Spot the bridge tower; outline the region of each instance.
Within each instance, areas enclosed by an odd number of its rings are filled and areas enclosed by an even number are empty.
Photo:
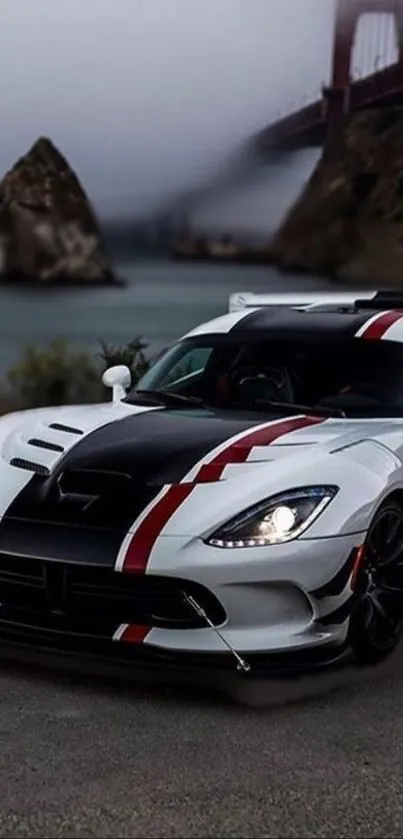
[[[349,99],[351,80],[351,65],[355,36],[359,20],[363,14],[372,13],[389,13],[394,15],[398,37],[399,55],[399,61],[403,61],[403,0],[337,0],[333,52],[332,78],[330,87],[325,87],[323,91],[327,112],[327,121],[330,126],[340,120],[349,110]]]

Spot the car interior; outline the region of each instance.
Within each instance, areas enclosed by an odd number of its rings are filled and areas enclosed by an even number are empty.
[[[147,375],[146,385],[139,383],[138,388],[149,387],[200,399],[209,405],[224,408],[264,408],[264,403],[275,403],[321,407],[343,411],[377,415],[389,410],[395,414],[403,404],[403,348],[399,343],[361,340],[322,342],[299,340],[244,341],[218,340],[210,337],[210,342],[184,342],[167,353]]]

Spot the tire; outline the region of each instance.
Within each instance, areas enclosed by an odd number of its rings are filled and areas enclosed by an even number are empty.
[[[353,584],[355,602],[351,614],[348,635],[348,642],[358,665],[374,665],[383,661],[394,652],[403,634],[403,509],[396,501],[390,500],[381,505],[374,517],[367,534],[362,553],[362,559]]]

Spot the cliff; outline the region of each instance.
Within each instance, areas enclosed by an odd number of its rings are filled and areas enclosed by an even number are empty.
[[[403,108],[363,111],[349,118],[327,145],[320,161],[301,196],[282,224],[272,243],[274,260],[283,270],[296,270],[323,275],[350,282],[392,285],[403,284]]]
[[[0,182],[0,279],[27,280],[45,284],[76,283],[108,283],[114,280],[113,273],[107,254],[102,244],[97,220],[79,180],[63,156],[48,138],[40,138],[26,155],[21,158]]]

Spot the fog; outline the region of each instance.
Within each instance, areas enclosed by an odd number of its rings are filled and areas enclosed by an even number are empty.
[[[145,214],[177,192],[207,179],[241,141],[280,115],[318,97],[322,81],[329,79],[334,0],[107,0],[2,0],[0,98],[2,110],[2,140],[0,150],[0,171],[6,171],[40,134],[51,136],[72,163],[101,214]],[[249,185],[203,204],[199,213],[221,223],[255,226],[263,213],[275,217],[295,194],[316,158],[310,153],[252,178]]]
[[[207,200],[201,196],[189,218],[198,225],[213,230],[219,230],[223,233],[236,233],[248,235],[254,234],[260,238],[275,230],[289,207],[293,203],[311,174],[322,152],[318,149],[308,149],[297,153],[278,156],[264,166],[257,167],[255,172],[251,174],[249,181],[245,180],[241,185],[213,193]]]

